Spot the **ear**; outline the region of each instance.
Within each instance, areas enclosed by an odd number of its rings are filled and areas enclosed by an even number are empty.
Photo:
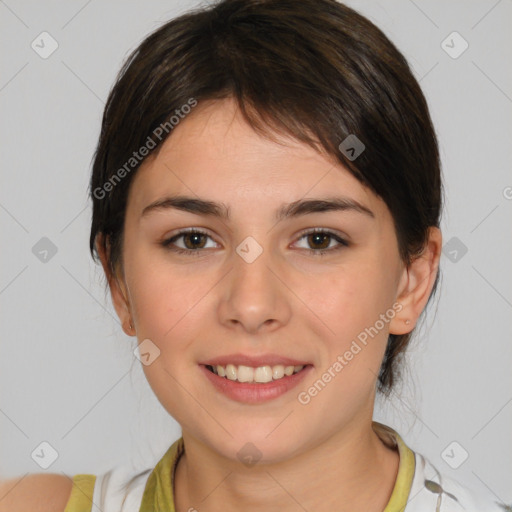
[[[422,253],[413,260],[409,266],[403,269],[398,288],[397,303],[401,304],[402,308],[396,316],[390,322],[390,333],[398,335],[410,332],[415,326],[420,315],[426,306],[434,285],[437,276],[442,246],[442,237],[440,229],[436,227],[430,227],[427,243]]]
[[[131,327],[133,318],[130,305],[128,298],[127,288],[123,276],[119,277],[117,273],[113,273],[108,262],[109,256],[109,244],[107,236],[105,248],[103,242],[104,238],[104,234],[99,234],[96,242],[96,246],[99,257],[108,282],[109,287],[113,304],[121,323],[124,332],[129,336],[134,336],[135,330]]]

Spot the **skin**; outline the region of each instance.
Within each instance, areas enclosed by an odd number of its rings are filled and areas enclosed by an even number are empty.
[[[109,274],[104,252],[99,252],[111,289],[113,302],[125,332],[141,341],[148,338],[160,349],[160,356],[143,368],[149,383],[164,408],[181,424],[186,450],[176,471],[175,498],[178,512],[194,507],[203,511],[267,510],[296,511],[299,506],[316,511],[383,511],[393,489],[400,459],[397,452],[385,446],[371,428],[377,378],[389,333],[402,334],[412,330],[432,291],[440,256],[441,232],[433,227],[423,253],[407,269],[400,259],[392,217],[385,203],[331,158],[281,134],[278,143],[258,134],[243,120],[232,99],[202,103],[175,128],[158,153],[145,161],[135,176],[128,196],[123,249],[123,265],[116,277]],[[198,362],[235,352],[253,355],[275,353],[309,362],[313,367],[305,382],[286,394],[261,405],[236,403],[217,391],[203,375]],[[394,303],[402,308],[307,406],[298,402],[297,393],[308,389],[350,346],[359,333],[376,322]],[[373,217],[351,210],[316,213],[276,222],[272,214],[283,204],[305,198],[325,198],[334,194],[354,199],[373,212]],[[141,218],[142,209],[156,200],[178,193],[224,203],[230,207],[230,221],[171,209],[155,210]],[[173,243],[180,248],[202,247],[200,255],[182,255],[160,245],[181,229],[192,227],[207,231],[209,235],[195,240],[183,236]],[[249,235],[264,249],[261,255],[250,264],[237,254],[236,247]],[[247,442],[253,443],[263,455],[255,466],[245,467],[236,454]],[[349,246],[341,246],[334,238],[309,241],[302,231],[322,227],[349,241]],[[327,247],[331,251],[320,257],[311,252]]]

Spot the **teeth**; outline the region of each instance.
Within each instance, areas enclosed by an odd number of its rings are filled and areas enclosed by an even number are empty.
[[[269,366],[265,366],[263,367],[259,367],[254,370],[254,380],[255,382],[264,383],[272,381],[273,375],[272,368]]]
[[[234,365],[230,364],[228,364],[225,369],[226,377],[230,380],[237,380],[237,369]]]
[[[282,378],[284,375],[284,366],[282,365],[277,365],[272,368],[272,376],[274,380],[276,380]]]
[[[224,366],[219,365],[207,367],[212,370],[215,374],[233,381],[246,382],[266,383],[274,380],[278,380],[286,376],[289,376],[300,371],[305,367],[303,365],[291,366],[276,365],[272,367],[268,365],[255,368],[242,365],[236,366],[232,364]]]
[[[240,382],[250,382],[254,381],[254,368],[241,365],[239,365],[237,371],[237,380]]]

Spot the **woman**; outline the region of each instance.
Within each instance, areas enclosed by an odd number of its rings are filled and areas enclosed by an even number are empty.
[[[220,510],[411,511],[502,510],[492,497],[475,492],[441,474],[425,457],[410,450],[395,430],[372,420],[376,393],[389,394],[399,377],[400,361],[416,325],[436,289],[442,239],[439,227],[442,203],[442,187],[437,142],[426,101],[403,56],[376,26],[349,8],[331,0],[226,0],[174,19],[146,38],[125,64],[107,101],[90,184],[93,213],[90,242],[91,253],[100,259],[124,332],[139,339],[139,355],[146,377],[161,404],[182,427],[182,437],[172,444],[155,467],[136,475],[119,466],[102,475],[75,475],[73,485],[55,490],[66,512],[130,510],[216,511]]]

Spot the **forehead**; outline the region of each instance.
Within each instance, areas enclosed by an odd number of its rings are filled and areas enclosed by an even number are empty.
[[[273,140],[258,133],[245,121],[233,100],[227,99],[207,102],[199,105],[175,127],[156,155],[147,159],[138,170],[130,189],[129,204],[140,210],[150,202],[170,193],[178,193],[230,204],[235,203],[246,213],[262,206],[275,209],[275,205],[308,197],[343,195],[368,206],[377,215],[386,213],[387,208],[384,202],[370,190],[361,184],[353,175],[331,156],[317,152],[311,146],[281,134],[272,133]]]

